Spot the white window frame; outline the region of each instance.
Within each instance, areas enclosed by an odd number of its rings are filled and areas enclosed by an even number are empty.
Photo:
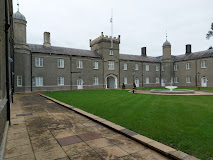
[[[123,82],[126,86],[128,82],[127,80],[127,77],[125,77],[123,78]]]
[[[108,70],[114,70],[114,61],[108,61]]]
[[[146,82],[145,80],[146,84],[149,84],[149,77],[146,77]]]
[[[174,71],[177,71],[178,69],[178,65],[176,64],[174,64]]]
[[[160,68],[158,63],[156,66],[156,71],[159,71],[159,67]]]
[[[161,66],[162,72],[166,71],[164,69],[164,65]]]
[[[186,83],[191,83],[191,77],[187,76],[186,79]]]
[[[35,77],[35,85],[38,86],[43,86],[43,77]]]
[[[93,69],[99,69],[99,63],[96,61],[94,61],[93,64]]]
[[[93,85],[98,85],[99,84],[99,80],[98,77],[94,77],[93,80]]]
[[[81,60],[77,60],[77,67],[78,69],[82,69],[83,67],[83,61]]]
[[[123,68],[123,70],[127,70],[127,63],[124,63]]]
[[[64,59],[58,59],[58,68],[64,68]]]
[[[113,55],[113,50],[111,48],[109,51],[109,55]]]
[[[186,70],[192,69],[191,68],[191,63],[187,62],[189,63],[186,63]]]
[[[43,67],[43,58],[41,57],[35,57],[35,67]]]
[[[160,78],[158,77],[156,77],[156,84],[159,84],[160,82]]]
[[[22,76],[17,76],[17,87],[22,87]]]
[[[174,77],[174,83],[179,83],[179,78],[178,77]]]
[[[58,86],[64,86],[64,77],[58,77]]]
[[[146,64],[145,66],[145,70],[148,71],[149,71],[149,65]]]
[[[207,68],[207,61],[206,60],[202,60],[201,63],[201,68]]]
[[[138,64],[135,64],[135,70],[139,70]]]

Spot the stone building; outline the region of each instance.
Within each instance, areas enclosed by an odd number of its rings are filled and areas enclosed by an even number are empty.
[[[10,108],[12,100],[13,88],[13,61],[13,10],[12,1],[10,0],[6,0],[4,1],[0,1],[0,159],[3,159],[3,152],[2,152],[4,148],[6,140],[6,133],[7,129],[6,129],[10,123]]]
[[[120,42],[120,36],[116,37],[108,37],[103,34],[95,39],[90,41],[91,50],[85,50],[52,46],[49,32],[44,32],[44,41],[43,45],[31,44],[26,43],[26,18],[19,12],[14,13],[15,57],[15,92],[27,92],[43,90],[65,90],[94,89],[121,88],[123,83],[125,84],[126,88],[132,88],[134,82],[137,87],[157,87],[174,84],[178,86],[192,86],[213,87],[213,58],[212,60],[213,50],[209,50],[192,53],[191,50],[191,45],[186,45],[186,53],[178,56],[171,56],[171,44],[166,40],[163,44],[162,48],[163,52],[162,56],[156,57],[147,56],[146,47],[142,47],[140,55],[120,54],[119,46]]]

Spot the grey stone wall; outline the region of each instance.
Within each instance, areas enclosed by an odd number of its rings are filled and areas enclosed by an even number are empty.
[[[5,48],[6,50],[5,39],[6,35],[5,34],[5,1],[0,1],[0,12],[1,10],[0,19],[0,145],[1,145],[3,133],[4,133],[5,125],[8,117],[7,116],[7,103],[8,101],[6,95],[7,95],[6,86],[6,53]],[[12,34],[12,25],[13,27],[12,21],[13,23],[11,15],[13,14],[12,1],[9,0],[8,3],[9,6],[8,7],[9,23],[11,26],[8,31],[8,56],[11,57],[12,57],[12,47],[13,47],[11,43]],[[10,79],[9,83],[10,85],[11,83],[11,63],[9,63],[9,76],[10,74],[9,81]],[[8,90],[12,91],[11,90],[11,85],[9,87],[10,89]],[[11,93],[9,91],[10,97],[11,99]]]

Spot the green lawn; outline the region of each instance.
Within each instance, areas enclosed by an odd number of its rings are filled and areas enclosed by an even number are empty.
[[[91,90],[87,91],[69,91],[51,92],[43,93],[46,95],[89,112],[113,122],[153,139],[192,155],[202,159],[209,159],[213,158],[213,96],[192,96],[188,95],[184,96],[166,95],[154,95],[132,94],[125,90]]]

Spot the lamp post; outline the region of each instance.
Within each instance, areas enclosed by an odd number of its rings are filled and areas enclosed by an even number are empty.
[[[201,73],[197,72],[197,85],[199,91],[200,89],[199,78],[200,74]]]
[[[135,74],[135,70],[134,67],[132,72],[133,80],[133,92],[134,94],[135,85],[134,87],[135,80],[134,82],[135,77],[134,79]]]

